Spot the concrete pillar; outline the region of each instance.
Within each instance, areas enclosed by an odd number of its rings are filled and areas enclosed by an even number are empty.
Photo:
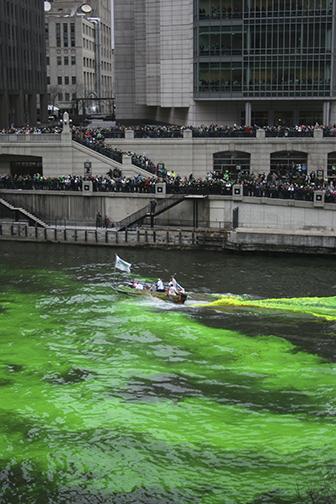
[[[8,127],[10,125],[9,116],[9,100],[8,95],[4,94],[0,96],[0,128]]]
[[[323,129],[318,127],[316,128],[314,128],[313,136],[314,138],[319,140],[323,138]]]
[[[48,123],[48,95],[46,94],[40,94],[40,119],[41,123],[46,124]]]
[[[32,95],[28,95],[28,123],[31,125],[35,125],[37,121],[37,101],[36,94],[30,94]]]
[[[274,126],[274,119],[275,113],[274,115],[274,110],[270,109],[268,111],[268,125],[270,126]]]
[[[71,144],[72,140],[70,127],[69,120],[70,120],[68,112],[65,112],[63,115],[63,127],[61,135],[61,138],[62,144]]]
[[[259,128],[258,130],[257,128],[256,134],[256,138],[259,139],[265,139],[265,130],[261,128]]]
[[[251,115],[252,113],[251,102],[246,102],[245,105],[245,126],[251,126]]]
[[[183,130],[183,138],[186,139],[192,139],[192,130],[188,129],[184,129],[186,130]]]
[[[133,140],[134,138],[134,130],[130,129],[126,129],[125,132],[125,139],[129,140]]]
[[[330,124],[330,101],[327,101],[323,102],[323,126],[329,126]]]
[[[336,124],[336,101],[332,101],[330,104],[330,124],[332,125]]]
[[[270,172],[270,150],[265,148],[265,143],[263,143],[258,145],[258,148],[253,149],[251,153],[250,162],[250,173],[256,174],[256,175],[264,173],[267,174]]]
[[[20,126],[24,125],[25,121],[25,112],[24,95],[21,91],[20,93],[14,96],[14,126]]]
[[[122,163],[123,167],[128,167],[132,166],[132,158],[131,156],[127,154],[123,154],[122,157]]]
[[[316,147],[316,148],[311,150],[311,152],[308,152],[308,157],[307,161],[308,167],[308,173],[315,172],[318,170],[322,170],[324,171],[324,175],[326,174],[328,157],[328,153],[327,152],[326,153],[324,148],[320,148]]]
[[[295,108],[293,111],[293,124],[294,126],[299,124],[299,110]]]

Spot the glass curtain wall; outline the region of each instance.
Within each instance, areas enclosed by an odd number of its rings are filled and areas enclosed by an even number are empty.
[[[297,96],[318,97],[330,96],[332,91],[332,0],[195,0],[195,94],[211,96],[215,94],[225,97],[235,96],[248,97],[293,97]]]

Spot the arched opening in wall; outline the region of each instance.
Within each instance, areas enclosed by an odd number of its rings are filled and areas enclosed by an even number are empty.
[[[0,176],[9,175],[13,177],[16,176],[31,176],[38,173],[38,174],[43,175],[43,168],[42,157],[36,156],[14,155],[6,154],[2,154],[0,157]]]
[[[307,153],[302,152],[298,151],[280,151],[271,154],[271,159],[270,170],[271,174],[275,174],[279,178],[286,179],[297,179],[307,174]]]
[[[232,179],[238,180],[246,175],[250,173],[250,153],[239,151],[224,151],[213,154],[213,170],[217,178],[223,178],[227,180]]]
[[[332,153],[328,153],[327,170],[327,174],[328,180],[333,182],[335,185],[336,181],[336,152],[330,152]]]

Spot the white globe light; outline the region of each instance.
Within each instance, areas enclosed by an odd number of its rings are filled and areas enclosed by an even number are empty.
[[[81,7],[82,12],[86,14],[88,14],[92,12],[92,7],[88,4],[83,4]]]
[[[44,4],[44,10],[45,12],[49,12],[51,9],[51,3],[49,1],[45,1]]]

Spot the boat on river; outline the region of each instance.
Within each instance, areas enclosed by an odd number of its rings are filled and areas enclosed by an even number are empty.
[[[131,296],[150,296],[154,297],[177,304],[184,304],[187,298],[187,295],[184,288],[176,282],[176,281],[173,275],[168,285],[163,283],[160,278],[155,284],[143,283],[136,280],[119,285],[115,289],[117,292]],[[132,264],[128,262],[116,255],[115,258],[115,268],[126,273],[131,273],[131,268]]]
[[[169,288],[167,288],[163,291],[158,291],[154,289],[152,285],[145,284],[143,289],[138,289],[128,284],[118,285],[115,289],[118,293],[124,294],[130,296],[149,296],[177,304],[184,304],[187,299],[187,295],[184,291],[173,293],[171,292]]]

